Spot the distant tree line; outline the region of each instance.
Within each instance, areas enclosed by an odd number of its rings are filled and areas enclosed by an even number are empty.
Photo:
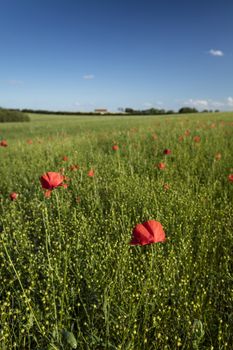
[[[137,115],[158,115],[173,114],[176,113],[172,110],[170,110],[160,109],[153,108],[142,110],[137,110],[130,108],[125,108],[124,112],[128,114]]]
[[[25,113],[45,114],[54,115],[83,115],[98,116],[102,113],[98,112],[94,112],[72,111],[59,111],[43,110],[25,109],[20,110]],[[123,113],[119,111],[115,113],[113,112],[108,111],[101,114],[108,115],[120,115]]]
[[[187,113],[198,113],[198,110],[194,108],[187,107],[183,107],[178,110],[178,112],[174,111],[170,109],[169,110],[152,108],[143,110],[140,110],[127,107],[128,108],[120,108],[119,107],[118,112],[113,112],[107,111],[103,113],[105,115],[120,115],[124,114],[131,115],[162,115],[175,114],[180,113],[178,114]],[[89,115],[93,116],[102,114],[100,113],[101,112],[96,112],[68,111],[55,111],[39,109],[40,110],[28,109],[22,109],[21,111],[25,113],[47,114],[62,115]],[[204,110],[201,112],[207,112],[205,113],[213,112],[213,110]],[[220,112],[217,110],[215,110],[215,112]]]
[[[37,114],[61,115],[80,115],[99,116],[101,113],[95,111],[93,112],[71,111],[54,111],[42,109],[4,109],[0,107],[0,122],[12,120],[13,121],[29,121],[28,113]],[[188,107],[184,107],[180,108],[177,112],[171,109],[167,110],[163,109],[152,108],[143,110],[134,109],[129,107],[125,108],[119,108],[117,112],[113,112],[107,111],[102,114],[107,115],[161,115],[180,114],[195,113],[199,113],[199,111],[195,108]],[[210,110],[204,109],[206,110],[200,111],[203,113],[219,112],[219,110]]]
[[[144,110],[135,110],[131,108],[125,108],[125,113],[135,115],[158,115],[177,114],[198,113],[200,112],[195,108],[187,107],[182,107],[176,112],[172,110],[158,109],[152,108]],[[208,110],[206,109],[201,112],[203,113],[210,113],[214,111],[212,110]],[[215,110],[214,112],[219,112],[219,110]]]

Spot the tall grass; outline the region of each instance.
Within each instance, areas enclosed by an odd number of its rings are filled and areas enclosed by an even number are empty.
[[[233,114],[227,114],[163,117],[102,117],[96,118],[40,116],[31,116],[32,123],[12,125],[4,124],[1,128],[1,136],[8,141],[8,147],[0,147],[1,175],[0,292],[0,349],[107,349],[137,350],[164,349],[231,349],[233,342],[233,292],[232,288],[233,208],[233,185],[228,179],[228,175],[233,172]],[[131,247],[129,243],[134,225],[150,219],[161,221],[168,241],[141,247]],[[69,187],[54,189],[50,199],[45,197],[38,178],[46,171],[63,171],[69,179]],[[16,200],[10,201],[9,194],[14,191],[20,194]],[[164,162],[166,166],[164,170],[157,169],[158,162]],[[94,169],[94,178],[87,177],[89,169]],[[170,155],[163,155],[164,148],[172,149]],[[118,151],[111,150],[114,143],[120,147]],[[72,170],[71,165],[79,165],[79,169]],[[193,141],[195,136],[200,136],[200,142]]]

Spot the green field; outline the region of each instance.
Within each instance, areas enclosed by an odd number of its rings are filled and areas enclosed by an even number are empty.
[[[62,349],[109,350],[195,349],[224,350],[233,348],[233,286],[232,263],[233,237],[233,182],[228,179],[233,172],[233,113],[199,114],[194,115],[152,116],[102,116],[98,117],[30,115],[31,123],[0,123],[0,140],[7,140],[8,147],[0,147],[1,168],[0,197],[0,350],[42,350]],[[149,220],[155,220],[161,223],[166,234],[166,242],[140,246],[129,245],[135,225]],[[57,187],[53,190],[50,198],[46,198],[39,179],[45,172],[59,172],[65,175],[68,188]],[[10,199],[12,191],[19,195],[14,201]],[[159,169],[158,163],[165,163],[165,169]],[[164,154],[165,149],[171,149],[169,156]],[[88,173],[92,169],[95,175],[89,178]],[[112,145],[118,145],[120,149],[113,151]]]

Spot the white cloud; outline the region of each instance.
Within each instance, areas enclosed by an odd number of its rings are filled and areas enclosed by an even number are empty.
[[[227,100],[227,105],[231,107],[233,107],[233,97],[228,97]]]
[[[148,102],[144,102],[142,105],[147,108],[163,108],[161,107],[165,104],[161,101],[155,101],[154,103]]]
[[[226,102],[209,99],[190,99],[182,102],[182,105],[186,105],[200,109],[217,109],[221,107],[227,106],[228,105],[229,107],[231,102],[233,107],[233,98],[229,97],[227,103],[226,105]],[[179,103],[181,102],[180,100]]]
[[[151,108],[152,107],[152,103],[148,102],[144,102],[146,103],[143,103],[143,106],[147,108]]]
[[[94,79],[95,76],[92,74],[87,74],[83,76],[83,79],[86,80],[90,80]]]
[[[212,108],[216,108],[224,106],[224,103],[219,101],[217,101],[209,100],[210,105]]]
[[[198,100],[190,99],[187,101],[186,102],[186,103],[192,106],[197,107],[207,108],[209,105],[209,104],[208,100],[202,100],[196,99]]]
[[[223,51],[219,50],[211,49],[207,52],[211,55],[214,56],[218,56],[219,57],[224,56],[224,55]]]

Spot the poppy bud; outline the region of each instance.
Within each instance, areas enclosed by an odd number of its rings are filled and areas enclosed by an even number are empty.
[[[92,169],[90,169],[88,173],[88,177],[94,177],[94,170]]]
[[[17,199],[18,195],[18,193],[14,192],[13,191],[10,195],[10,199],[13,201]]]
[[[166,164],[162,162],[161,162],[157,164],[157,168],[161,170],[164,170],[166,168]]]
[[[0,143],[0,146],[3,147],[7,147],[8,145],[6,140],[2,140]]]
[[[166,149],[162,152],[166,155],[167,155],[171,154],[171,150],[170,149]]]
[[[200,136],[194,136],[193,140],[195,141],[193,142],[199,143],[201,139]]]
[[[119,150],[119,146],[116,144],[112,146],[112,150],[115,151]]]

